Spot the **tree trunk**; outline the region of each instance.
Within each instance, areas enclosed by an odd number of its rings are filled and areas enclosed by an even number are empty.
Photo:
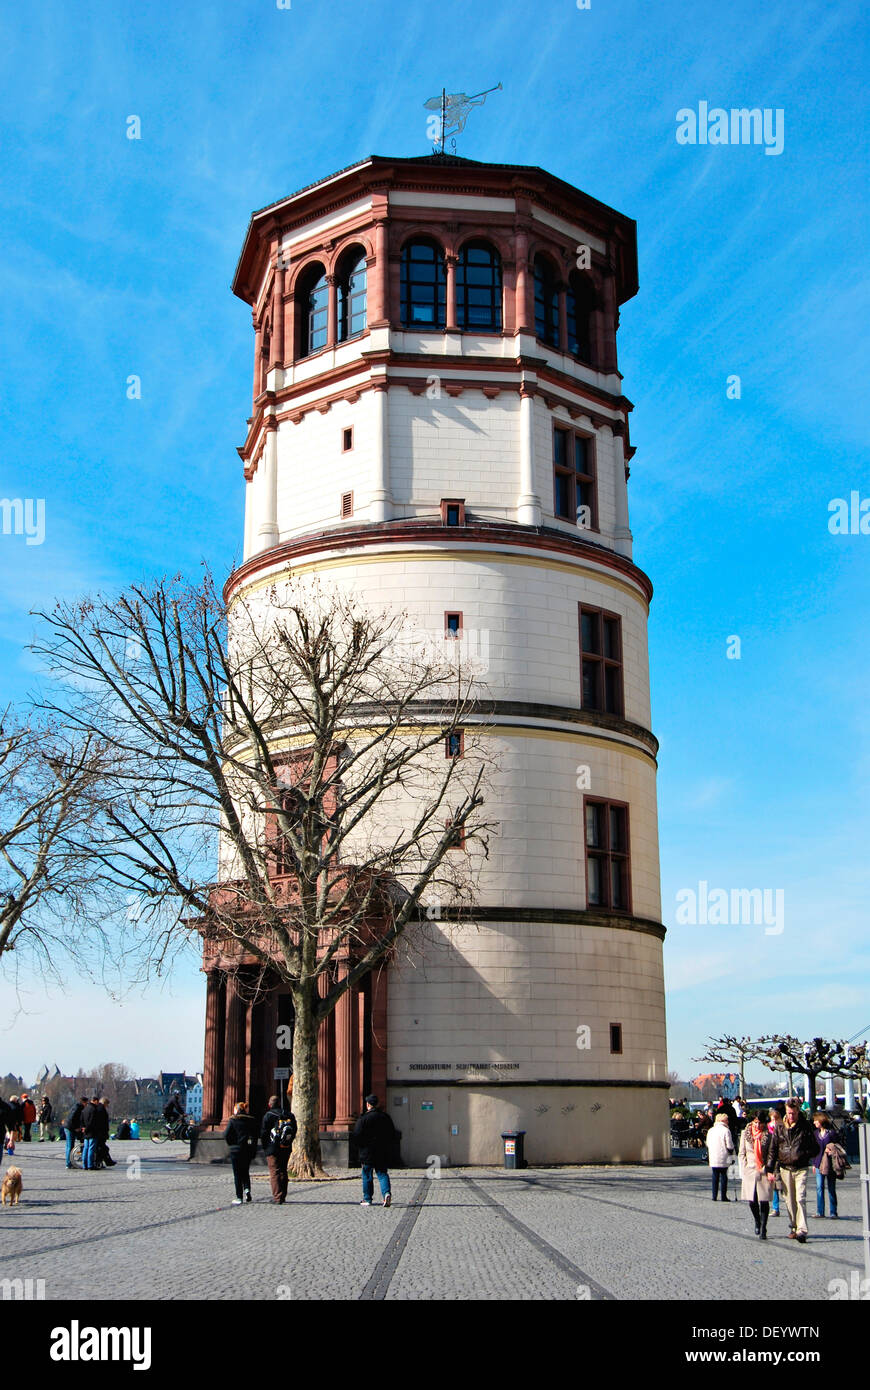
[[[320,1111],[316,1010],[319,1003],[316,980],[303,982],[292,991],[295,1016],[293,1046],[293,1079],[292,1108],[298,1127],[288,1170],[297,1178],[325,1178],[322,1166],[319,1133]]]

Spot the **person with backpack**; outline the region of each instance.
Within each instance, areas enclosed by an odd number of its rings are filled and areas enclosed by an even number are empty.
[[[818,1150],[815,1132],[798,1099],[793,1097],[786,1101],[784,1122],[777,1126],[774,1137],[776,1142],[776,1154],[791,1227],[789,1237],[804,1245],[807,1239],[807,1224],[805,1204],[807,1173]]]
[[[357,1143],[362,1170],[363,1199],[360,1205],[371,1207],[374,1189],[373,1174],[377,1174],[384,1207],[389,1208],[391,1204],[391,1189],[388,1168],[396,1141],[396,1132],[392,1121],[388,1115],[379,1108],[377,1095],[370,1095],[365,1098],[366,1112],[357,1120],[352,1134]]]
[[[234,1107],[233,1115],[224,1132],[224,1140],[229,1146],[229,1150],[234,1179],[236,1195],[232,1205],[240,1205],[244,1202],[250,1203],[252,1199],[250,1187],[250,1164],[256,1152],[258,1141],[258,1129],[255,1119],[248,1112],[247,1104],[241,1100]]]
[[[274,1095],[269,1098],[267,1110],[262,1119],[260,1131],[260,1140],[267,1160],[273,1204],[285,1204],[289,1183],[287,1169],[297,1131],[297,1122],[292,1112],[284,1113],[279,1109],[281,1097]]]

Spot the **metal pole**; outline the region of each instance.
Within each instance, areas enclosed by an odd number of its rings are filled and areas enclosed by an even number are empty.
[[[441,151],[443,154],[445,150],[446,128],[446,88],[442,88],[441,130]]]
[[[865,1122],[859,1125],[860,1181],[860,1192],[862,1215],[865,1277],[870,1281],[870,1124]]]

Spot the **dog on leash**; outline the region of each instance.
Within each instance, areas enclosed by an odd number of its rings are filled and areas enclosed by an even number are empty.
[[[22,1189],[22,1173],[18,1167],[12,1166],[5,1173],[0,1190],[2,1197],[2,1206],[19,1204]]]

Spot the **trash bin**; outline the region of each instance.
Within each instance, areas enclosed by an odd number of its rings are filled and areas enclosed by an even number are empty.
[[[504,1146],[504,1168],[512,1170],[525,1168],[526,1164],[524,1157],[524,1139],[526,1131],[509,1131],[501,1134]]]

